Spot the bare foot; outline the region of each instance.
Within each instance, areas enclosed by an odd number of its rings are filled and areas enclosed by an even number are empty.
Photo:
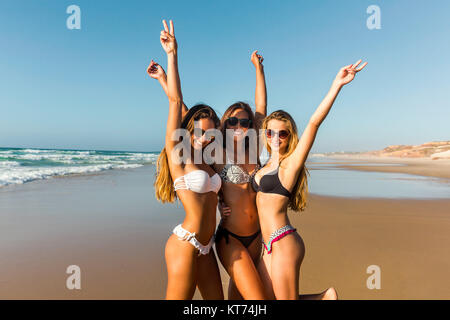
[[[332,287],[331,287],[321,293],[315,294],[313,294],[299,295],[299,300],[337,300],[338,298],[336,290]]]
[[[330,287],[324,292],[321,300],[338,300],[338,296],[336,290],[332,287]]]

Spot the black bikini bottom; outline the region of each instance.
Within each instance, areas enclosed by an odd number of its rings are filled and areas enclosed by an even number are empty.
[[[229,235],[230,235],[239,241],[243,244],[245,248],[248,248],[255,238],[257,238],[261,232],[259,229],[255,234],[248,236],[240,236],[233,233],[229,231],[225,228],[220,225],[219,225],[216,232],[215,237],[215,241],[216,243],[220,241],[224,236],[227,244],[228,244],[229,240]]]

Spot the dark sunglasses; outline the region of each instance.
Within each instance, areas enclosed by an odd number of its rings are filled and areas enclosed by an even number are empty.
[[[244,128],[248,128],[251,126],[252,122],[252,120],[248,119],[240,119],[236,117],[231,117],[226,120],[229,125],[232,126],[236,126],[239,122],[240,124],[240,126]]]
[[[286,139],[289,135],[289,131],[285,130],[283,130],[277,131],[268,129],[267,131],[266,129],[266,135],[268,138],[272,138],[274,136],[278,134],[279,138],[282,139]]]

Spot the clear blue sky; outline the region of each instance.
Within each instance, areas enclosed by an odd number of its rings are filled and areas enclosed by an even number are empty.
[[[159,42],[162,18],[173,19],[179,46],[180,71],[184,98],[188,107],[201,101],[209,104],[221,114],[233,101],[244,100],[254,106],[254,69],[250,62],[250,53],[257,48],[263,54],[267,81],[269,112],[282,108],[292,113],[301,131],[325,94],[339,68],[360,58],[370,63],[342,93],[318,133],[312,152],[355,151],[379,149],[391,144],[418,144],[434,140],[450,140],[450,64],[448,60],[450,49],[450,2],[446,0],[422,1],[393,0],[315,1],[255,1],[130,1],[44,0],[38,1],[6,0],[0,3],[0,147],[29,147],[156,151],[162,147],[167,113],[167,101],[158,83],[146,75],[146,67],[152,58],[166,67],[166,58]],[[81,7],[81,30],[67,30],[66,25],[66,9],[71,3]],[[381,7],[381,30],[368,30],[366,9],[372,3]]]

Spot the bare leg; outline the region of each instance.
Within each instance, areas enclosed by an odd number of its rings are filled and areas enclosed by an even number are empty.
[[[228,300],[244,300],[242,296],[240,294],[233,280],[233,279],[230,278],[228,289]]]
[[[258,272],[260,276],[264,286],[265,292],[266,297],[270,300],[274,300],[276,299],[275,295],[273,291],[272,281],[270,272],[271,270],[271,255],[268,255],[265,251],[264,254],[259,262],[257,266]]]
[[[197,283],[198,287],[203,299],[208,300],[223,300],[224,298],[223,290],[218,266],[215,254],[212,247],[208,255],[202,255],[198,257],[197,270]]]
[[[229,242],[227,245],[225,238],[221,239],[216,245],[217,252],[221,262],[233,281],[242,297],[248,300],[261,300],[265,298],[263,285],[250,254],[241,242],[240,242],[231,236],[229,238]]]
[[[299,296],[299,273],[301,264],[305,253],[305,249],[303,241],[298,233],[294,232],[273,243],[271,257],[271,275],[273,288],[276,298],[280,300],[296,300]]]
[[[258,265],[260,258],[262,244],[261,246],[261,233],[259,236],[254,239],[252,243],[248,246],[247,250],[249,253],[256,267]],[[228,290],[228,300],[243,300],[243,299],[236,286],[233,280],[233,279],[230,278]]]
[[[194,247],[187,241],[180,241],[175,235],[171,235],[166,243],[165,252],[165,256],[168,275],[168,280],[166,294],[166,300],[187,300],[192,299],[196,288],[195,270],[197,266],[196,251]]]
[[[265,252],[257,265],[257,268],[266,290],[266,295],[269,299],[274,300],[276,299],[273,289],[271,277],[270,273],[271,267],[271,256]],[[321,293],[311,294],[307,294],[299,295],[297,300],[337,300],[337,291],[333,288],[329,288]]]

